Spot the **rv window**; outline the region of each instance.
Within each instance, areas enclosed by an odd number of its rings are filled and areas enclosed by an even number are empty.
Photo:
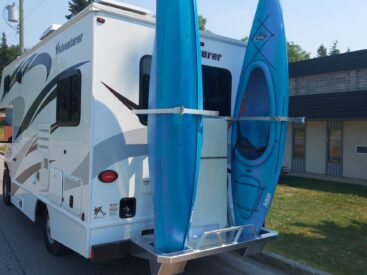
[[[59,126],[78,126],[80,121],[81,105],[81,76],[80,71],[77,71],[65,76],[63,76],[59,79],[57,87],[57,122]]]
[[[148,109],[149,93],[149,88],[150,76],[152,57],[147,55],[143,57],[142,58],[140,64],[140,85],[139,90],[140,88],[139,99],[139,105],[141,109]],[[148,116],[146,115],[139,115],[140,122],[144,125],[147,125]]]
[[[231,102],[232,80],[231,72],[225,69],[203,65],[202,67],[203,81],[203,85],[204,109],[207,110],[219,111],[221,116],[231,116]],[[151,56],[145,56],[141,59],[140,66],[140,96],[139,105],[141,109],[148,109],[149,87],[151,64]],[[140,120],[143,125],[147,125],[147,115],[141,115]]]
[[[203,93],[204,109],[206,110],[219,111],[221,116],[231,116],[231,105],[232,77],[231,72],[227,70],[222,68],[213,67],[204,65],[202,70],[203,82]]]
[[[11,83],[9,82],[11,82],[10,77],[11,76],[7,75],[4,80],[4,94],[8,93],[10,91],[10,87]]]

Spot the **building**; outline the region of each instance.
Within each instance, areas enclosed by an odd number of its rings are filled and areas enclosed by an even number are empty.
[[[367,180],[367,50],[353,52],[298,62],[290,64],[290,116],[296,117],[305,116],[307,121],[305,126],[295,125],[290,125],[288,132],[284,166],[293,172],[338,177]]]

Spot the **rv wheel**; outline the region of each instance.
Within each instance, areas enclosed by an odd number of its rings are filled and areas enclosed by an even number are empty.
[[[10,178],[8,169],[5,169],[3,175],[3,182],[2,186],[3,196],[3,200],[5,205],[10,206],[11,204],[11,196],[10,192],[11,192],[10,188],[11,184],[11,180]]]
[[[43,222],[42,220],[43,233],[43,237],[46,248],[50,253],[51,254],[55,256],[60,256],[65,255],[68,251],[68,249],[60,243],[55,240],[51,237],[51,225],[49,216],[47,208],[45,208]]]

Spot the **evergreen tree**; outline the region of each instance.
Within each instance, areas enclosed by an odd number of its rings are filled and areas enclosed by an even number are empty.
[[[317,51],[317,56],[318,58],[322,57],[326,57],[328,55],[327,50],[327,49],[323,44],[321,45],[320,46]]]
[[[332,46],[331,46],[329,54],[332,55],[340,54],[341,52],[339,48],[338,47],[338,41],[336,41],[338,40],[334,41]]]
[[[0,46],[0,84],[1,82],[2,72],[5,67],[13,61],[19,56],[21,55],[19,46],[14,46],[14,45],[9,47],[7,43],[7,39],[5,33],[2,33],[1,41]]]
[[[93,2],[93,0],[72,0],[70,1],[69,2],[69,10],[70,14],[68,15],[66,15],[66,19],[70,19],[76,15],[89,5],[89,4]]]
[[[2,34],[0,48],[0,84],[1,82],[2,72],[5,66],[7,66],[9,62],[9,54],[8,52],[9,48],[7,43],[7,39],[5,33],[3,32]]]

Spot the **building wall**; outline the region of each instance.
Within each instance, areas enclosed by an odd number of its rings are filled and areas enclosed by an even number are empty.
[[[363,145],[367,146],[367,120],[357,121],[343,121],[343,177],[367,180],[367,154],[358,154],[356,150],[356,145]],[[306,125],[306,173],[326,174],[326,152],[327,125],[327,121],[308,121]],[[283,166],[290,170],[292,169],[292,148],[293,144],[292,129],[292,125],[289,124]]]
[[[323,94],[333,92],[351,92],[367,90],[367,69],[359,69],[361,70],[356,70],[337,72],[317,75],[305,76],[290,79],[290,96],[310,95],[317,94]]]
[[[343,155],[343,176],[346,177],[362,179],[367,179],[367,154],[357,154],[356,149],[356,145],[367,145],[367,120],[362,121],[344,121],[344,132]]]
[[[308,121],[306,127],[306,172],[313,173],[321,174],[325,174],[326,160],[326,121]]]

